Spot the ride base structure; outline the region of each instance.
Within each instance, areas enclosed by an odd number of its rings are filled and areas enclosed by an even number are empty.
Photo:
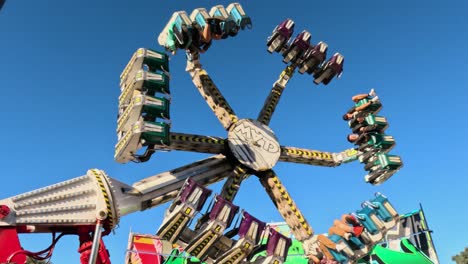
[[[242,210],[233,203],[243,180],[252,175],[256,176],[291,230],[296,240],[301,242],[305,254],[313,264],[327,259],[343,263],[355,263],[369,253],[399,221],[399,214],[384,195],[379,194],[362,204],[362,208],[344,216],[332,226],[328,234],[316,235],[273,169],[279,161],[331,167],[358,160],[363,164],[367,173],[365,180],[374,185],[383,183],[403,166],[400,156],[388,154],[395,144],[393,137],[383,134],[388,125],[385,117],[377,116],[382,106],[374,91],[354,99],[354,105],[345,115],[353,134],[355,147],[339,152],[328,152],[281,145],[269,124],[285,88],[295,72],[313,77],[315,84],[328,84],[343,72],[344,56],[337,52],[327,60],[328,45],[322,41],[311,45],[311,33],[305,30],[293,38],[295,22],[288,18],[277,26],[267,41],[267,51],[280,53],[286,66],[274,83],[256,119],[241,119],[237,116],[200,62],[200,55],[206,52],[214,41],[225,39],[252,27],[252,21],[238,2],[225,7],[218,5],[209,10],[197,8],[189,15],[184,11],[175,12],[159,36],[158,43],[173,54],[183,49],[188,57],[186,70],[190,75],[193,83],[227,132],[227,137],[199,135],[171,131],[170,107],[171,103],[169,56],[164,52],[143,48],[135,52],[120,76],[119,116],[117,122],[118,141],[115,148],[115,160],[120,163],[149,161],[153,153],[159,150],[188,151],[213,154],[211,157],[143,179],[130,185],[108,176],[103,170],[91,169],[83,176],[26,193],[0,200],[0,262],[13,263],[24,263],[27,256],[37,259],[46,259],[50,257],[55,244],[62,235],[79,235],[81,263],[110,263],[109,255],[101,238],[111,232],[125,215],[155,207],[167,202],[171,203],[156,235],[164,241],[180,246],[187,254],[207,263],[226,263],[234,264],[247,262],[280,264],[286,261],[291,239],[277,232],[252,214]],[[53,233],[53,243],[49,248],[37,253],[22,250],[17,233]],[[215,195],[205,214],[200,213],[213,192],[206,186],[221,181],[225,181],[220,194]],[[261,250],[267,251],[265,257],[252,259]],[[236,216],[240,218],[240,224],[231,227]]]

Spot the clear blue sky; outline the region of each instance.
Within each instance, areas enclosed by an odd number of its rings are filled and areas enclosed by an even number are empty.
[[[284,163],[277,165],[276,171],[316,232],[326,232],[332,221],[343,213],[357,209],[362,201],[372,197],[377,190],[386,194],[401,213],[406,213],[423,205],[442,263],[449,263],[451,257],[468,245],[468,232],[464,223],[468,217],[467,124],[467,42],[468,4],[464,1],[304,1],[244,1],[242,5],[253,21],[253,30],[241,32],[237,37],[215,42],[209,52],[202,57],[202,62],[240,118],[256,117],[273,83],[284,66],[279,55],[267,54],[265,42],[272,29],[286,17],[296,20],[296,30],[309,29],[313,43],[323,40],[329,44],[329,54],[339,51],[346,57],[343,77],[327,86],[315,86],[310,76],[295,75],[285,92],[270,125],[282,144],[328,151],[340,151],[352,146],[344,139],[350,130],[340,117],[351,105],[350,97],[375,87],[384,105],[381,114],[388,118],[390,125],[387,132],[396,138],[397,146],[392,152],[401,155],[405,163],[404,168],[385,184],[376,187],[365,183],[363,166],[357,162],[334,168],[326,168]],[[2,189],[1,198],[8,197],[85,174],[89,168],[101,168],[111,176],[127,183],[204,158],[206,155],[180,152],[158,153],[145,164],[117,164],[113,159],[120,74],[133,52],[140,47],[160,49],[155,39],[174,11],[213,6],[220,3],[227,5],[228,1],[36,1],[8,0],[0,14],[0,75],[1,91],[0,118],[2,125],[0,131]],[[173,131],[220,136],[227,135],[191,82],[185,68],[183,53],[171,59],[173,105],[172,110]],[[165,206],[124,217],[114,234],[105,238],[113,263],[123,263],[128,232],[154,233],[162,221]],[[235,203],[265,221],[281,221],[280,216],[254,176],[243,183]],[[54,263],[79,263],[78,238],[71,237],[61,240],[52,259]],[[49,236],[29,235],[21,237],[24,247],[33,250],[43,249],[49,245]],[[218,192],[220,185],[211,187]]]

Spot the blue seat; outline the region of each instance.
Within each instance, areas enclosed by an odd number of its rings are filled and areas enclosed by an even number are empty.
[[[366,228],[369,233],[374,234],[378,233],[380,231],[378,227],[376,225],[371,219],[372,214],[373,215],[377,215],[374,209],[367,207],[365,207],[361,209],[356,211],[357,218],[360,223]]]
[[[335,250],[331,249],[329,249],[329,251],[332,255],[335,261],[339,262],[340,263],[345,263],[349,261],[349,259],[343,254]],[[341,240],[343,240],[342,237],[341,237],[337,235],[331,235],[330,234],[329,239],[336,243],[340,243],[338,242],[342,241],[342,243],[347,243]]]

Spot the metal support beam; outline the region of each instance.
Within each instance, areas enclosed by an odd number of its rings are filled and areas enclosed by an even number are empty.
[[[247,170],[241,165],[237,165],[229,176],[222,188],[221,195],[224,198],[229,201],[233,201],[239,189],[240,185],[243,180],[244,179],[248,177]]]
[[[170,150],[175,150],[196,152],[203,153],[219,154],[225,152],[225,141],[223,138],[219,137],[208,136],[191,134],[178,133],[170,132],[170,138],[171,144],[169,147]]]
[[[259,178],[261,183],[284,219],[290,228],[295,238],[300,241],[304,241],[309,238],[313,235],[313,230],[304,217],[277,176],[274,171],[270,170],[263,173],[258,173],[257,175]]]
[[[192,78],[193,83],[198,89],[200,93],[219,120],[225,129],[228,130],[233,123],[237,122],[238,118],[228,103],[214,83],[206,71],[199,67],[196,68],[189,71]]]
[[[100,242],[102,231],[102,221],[100,220],[98,220],[96,224],[96,226],[93,239],[91,252],[89,260],[89,264],[95,264],[97,259],[98,251],[100,246]]]
[[[283,91],[294,72],[295,67],[291,66],[287,66],[282,72],[278,80],[274,84],[258,116],[257,120],[266,125],[268,125],[276,108],[281,96]]]
[[[175,198],[182,187],[185,181],[189,177],[198,183],[206,186],[220,181],[227,177],[232,172],[233,168],[223,155],[216,155],[173,170],[161,173],[144,179],[137,182],[131,186],[129,186],[114,179],[111,179],[111,184],[114,188],[114,194],[120,202],[118,206],[120,216],[126,215],[133,212],[148,209],[159,205],[169,201]]]
[[[281,146],[281,154],[279,160],[281,161],[297,163],[314,165],[330,167],[334,167],[342,164],[334,159],[334,153],[326,152],[319,151],[300,148],[292,147]]]

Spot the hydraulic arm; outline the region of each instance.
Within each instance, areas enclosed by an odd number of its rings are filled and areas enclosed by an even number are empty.
[[[146,178],[131,185],[128,185],[106,175],[104,171],[96,169],[92,169],[82,176],[36,190],[1,200],[0,203],[2,214],[0,218],[0,242],[9,241],[9,247],[1,249],[0,262],[5,262],[14,253],[21,250],[18,238],[18,233],[62,233],[79,235],[82,242],[81,248],[85,248],[84,243],[96,245],[96,253],[100,250],[99,243],[93,243],[86,237],[90,233],[97,234],[104,230],[103,236],[107,234],[118,224],[121,217],[134,212],[152,208],[175,198],[186,181],[189,177],[199,183],[208,185],[224,179],[232,170],[231,166],[221,154],[169,171]],[[92,252],[82,249],[87,255]]]

